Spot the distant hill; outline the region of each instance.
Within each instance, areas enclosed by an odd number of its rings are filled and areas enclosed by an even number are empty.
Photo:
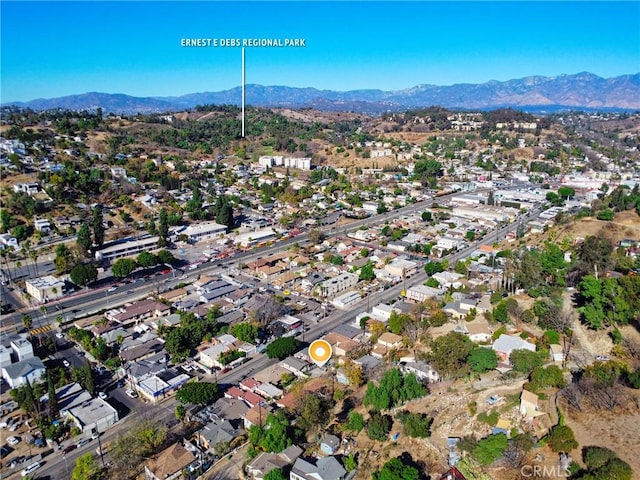
[[[449,86],[421,85],[397,91],[368,90],[338,91],[280,86],[245,85],[245,103],[255,106],[300,108],[307,107],[332,111],[353,111],[371,114],[439,105],[446,108],[483,110],[507,107],[530,111],[587,110],[640,110],[640,73],[609,78],[603,78],[587,72],[573,75],[562,75],[554,77],[534,76],[502,82],[492,81],[481,84],[458,84]],[[5,104],[44,110],[59,108],[75,110],[102,108],[105,112],[124,113],[151,113],[183,110],[206,104],[241,104],[241,87],[217,92],[194,93],[178,97],[135,97],[122,94],[91,93]]]

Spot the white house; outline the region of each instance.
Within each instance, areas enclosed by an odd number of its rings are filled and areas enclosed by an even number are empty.
[[[510,355],[513,350],[519,350],[523,349],[535,352],[536,346],[532,343],[528,342],[517,336],[513,336],[502,334],[494,343],[492,348],[496,353],[501,361],[508,362]]]
[[[16,388],[27,383],[27,379],[31,385],[40,381],[46,371],[45,367],[42,361],[39,357],[32,357],[6,366],[2,368],[2,376],[11,388]]]

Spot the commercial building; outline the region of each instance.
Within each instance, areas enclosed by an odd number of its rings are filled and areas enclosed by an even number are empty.
[[[26,280],[25,285],[27,292],[35,302],[41,303],[56,299],[63,297],[65,290],[65,282],[57,278],[50,275],[38,278]]]
[[[356,304],[361,300],[361,295],[357,292],[348,292],[335,298],[331,302],[336,308],[345,309]]]
[[[91,399],[77,406],[71,408],[65,411],[65,415],[75,423],[76,427],[84,433],[91,432],[103,432],[109,427],[116,423],[119,419],[117,410],[102,399],[98,398],[91,398]]]
[[[136,255],[144,251],[152,251],[158,249],[158,235],[146,238],[121,242],[112,244],[94,253],[97,261],[110,261]]]
[[[225,234],[227,230],[227,226],[219,224],[215,222],[208,222],[204,223],[194,224],[188,226],[184,230],[176,232],[180,235],[186,235],[189,243],[195,243],[206,240],[219,238]]]
[[[357,275],[350,273],[343,273],[335,277],[326,280],[317,285],[316,287],[322,297],[330,297],[353,287],[357,284],[359,279]]]

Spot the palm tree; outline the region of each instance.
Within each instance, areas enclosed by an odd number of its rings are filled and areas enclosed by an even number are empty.
[[[37,260],[39,256],[39,253],[36,249],[29,251],[29,255],[33,262],[35,270],[35,274],[37,278],[38,275],[38,267]]]

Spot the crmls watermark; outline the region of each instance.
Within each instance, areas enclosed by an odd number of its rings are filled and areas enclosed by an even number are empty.
[[[520,470],[522,477],[527,478],[568,478],[570,474],[567,469],[560,465],[555,466],[543,465],[523,465]]]

